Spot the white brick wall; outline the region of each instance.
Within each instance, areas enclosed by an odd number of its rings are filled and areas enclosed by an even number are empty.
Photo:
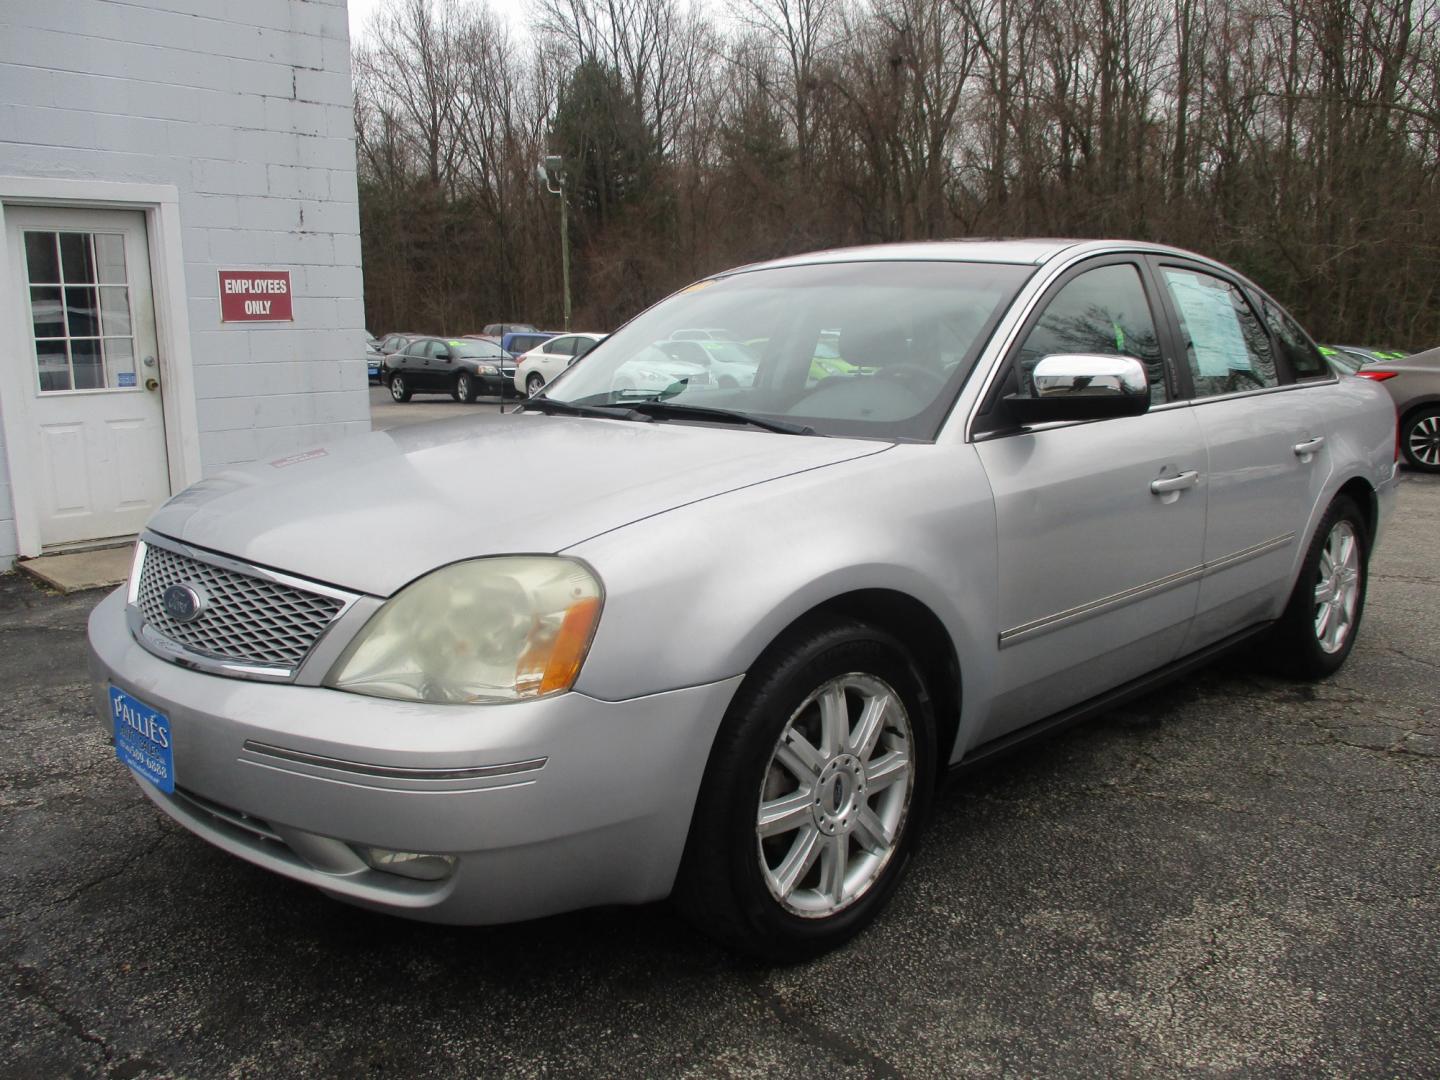
[[[346,0],[0,0],[0,175],[174,184],[179,189],[183,253],[203,467],[208,474],[225,465],[289,452],[369,429],[369,410],[363,351],[363,309]],[[292,270],[295,323],[228,327],[219,322],[216,270],[249,266]],[[0,569],[17,550],[7,471],[0,471]],[[4,434],[0,431],[0,470],[4,470]]]

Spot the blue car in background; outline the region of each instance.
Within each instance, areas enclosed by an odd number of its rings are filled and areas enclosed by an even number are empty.
[[[500,346],[513,357],[518,356],[557,336],[563,332],[555,331],[545,331],[530,330],[506,332],[500,337]]]

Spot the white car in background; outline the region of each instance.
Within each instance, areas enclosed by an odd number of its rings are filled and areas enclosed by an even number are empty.
[[[557,336],[520,355],[514,378],[515,389],[527,397],[536,394],[575,361],[587,353],[608,335],[593,333],[576,333]]]

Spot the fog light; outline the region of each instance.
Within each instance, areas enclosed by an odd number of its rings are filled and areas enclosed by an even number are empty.
[[[371,847],[360,849],[360,853],[367,863],[375,870],[422,881],[439,881],[451,875],[457,860],[454,856],[403,852]]]

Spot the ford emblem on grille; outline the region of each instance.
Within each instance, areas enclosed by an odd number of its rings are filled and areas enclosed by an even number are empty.
[[[205,608],[205,596],[195,588],[188,584],[173,584],[166,588],[162,595],[162,601],[166,614],[177,623],[188,623],[198,618]]]

